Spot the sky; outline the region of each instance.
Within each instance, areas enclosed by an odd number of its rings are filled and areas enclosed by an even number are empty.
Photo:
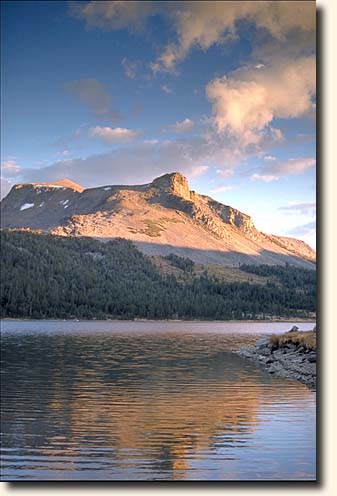
[[[1,193],[4,197],[14,184],[24,182],[55,181],[66,177],[88,188],[110,184],[145,184],[164,173],[178,171],[186,176],[192,189],[238,209],[251,216],[257,228],[264,232],[302,239],[315,249],[316,205],[316,59],[315,54],[316,4],[311,1],[290,2],[134,1],[43,1],[2,1],[1,6],[2,41],[1,62]]]

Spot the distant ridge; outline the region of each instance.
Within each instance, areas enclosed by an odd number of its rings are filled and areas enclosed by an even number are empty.
[[[85,188],[67,178],[65,178],[58,181],[50,182],[30,183],[22,184],[18,184],[13,187],[19,188],[22,187],[29,185],[31,185],[35,187],[63,187],[71,189],[78,192],[82,192]]]
[[[45,183],[35,183],[15,185],[1,203],[2,228],[24,228],[37,229],[65,236],[86,236],[104,239],[119,237],[129,239],[142,251],[148,255],[166,255],[170,253],[191,258],[194,262],[219,264],[226,266],[237,266],[242,263],[278,265],[287,263],[314,269],[315,251],[302,241],[263,233],[257,230],[250,216],[232,207],[190,190],[186,177],[177,171],[157,177],[149,184],[129,186],[125,185],[110,185],[86,189],[68,179]]]

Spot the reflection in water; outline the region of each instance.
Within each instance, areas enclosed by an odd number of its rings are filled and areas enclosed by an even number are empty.
[[[3,396],[2,421],[3,443],[2,480],[34,479],[113,480],[226,480],[315,479],[315,394],[306,387],[296,382],[273,377],[240,357],[230,353],[230,349],[255,340],[257,336],[216,333],[193,333],[190,328],[188,333],[162,332],[121,333],[115,332],[6,332],[3,336]]]

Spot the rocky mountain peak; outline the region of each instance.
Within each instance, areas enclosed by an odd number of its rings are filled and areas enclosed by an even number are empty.
[[[96,237],[102,239],[119,237],[130,239],[145,253],[153,255],[167,255],[171,253],[186,257],[201,263],[211,263],[236,266],[240,263],[257,263],[277,264],[292,263],[310,268],[314,267],[310,260],[315,261],[315,252],[304,243],[294,239],[263,234],[255,228],[252,219],[247,215],[230,206],[225,205],[209,197],[190,190],[186,177],[177,171],[158,177],[149,184],[129,186],[125,185],[111,185],[85,189],[81,186],[67,179],[53,182],[22,184],[14,186],[10,192],[1,202],[1,214],[2,228],[25,228],[41,230],[55,234]]]
[[[161,191],[174,195],[179,196],[185,199],[190,199],[190,191],[187,179],[185,176],[178,172],[172,172],[159,177],[153,180],[151,187],[155,188]]]

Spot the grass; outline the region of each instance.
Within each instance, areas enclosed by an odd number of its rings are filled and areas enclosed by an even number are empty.
[[[225,283],[240,282],[248,282],[252,284],[258,284],[265,285],[269,281],[267,277],[260,276],[242,271],[238,268],[227,267],[213,264],[204,264],[195,263],[193,273],[186,273],[173,265],[167,260],[159,256],[152,256],[151,258],[153,262],[164,275],[175,275],[179,280],[183,280],[187,283],[191,282],[195,276],[200,277],[206,269],[208,276],[215,276]]]
[[[162,217],[157,220],[147,219],[141,221],[146,227],[142,229],[138,229],[133,227],[128,227],[129,232],[133,234],[141,233],[151,237],[157,237],[161,236],[161,233],[167,229],[164,224],[169,222],[174,223],[182,223],[183,221],[173,218],[166,217]]]
[[[311,350],[316,350],[316,332],[310,331],[297,331],[295,332],[289,332],[279,335],[273,334],[270,338],[270,343],[278,348],[281,348],[289,344],[293,344],[297,346],[302,346],[306,349]]]

